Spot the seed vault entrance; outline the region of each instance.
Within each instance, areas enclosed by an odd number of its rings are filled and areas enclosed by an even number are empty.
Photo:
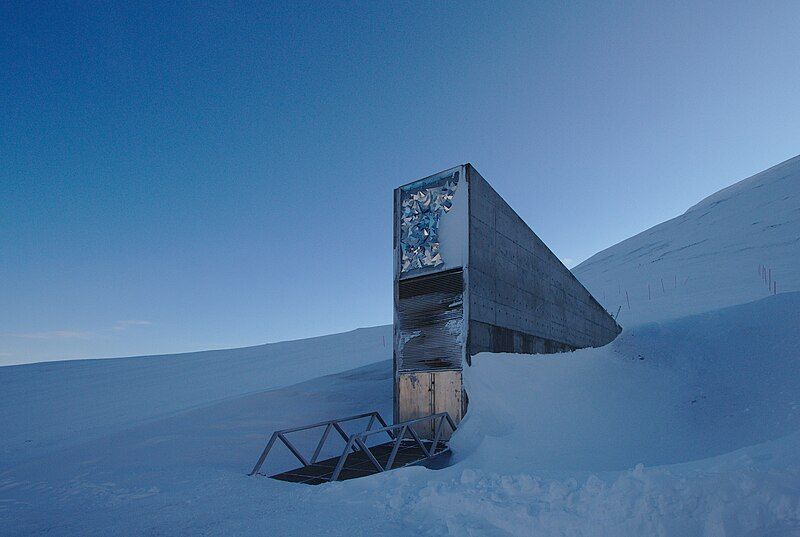
[[[394,197],[394,423],[389,426],[379,413],[371,412],[273,432],[250,475],[259,475],[272,448],[281,442],[303,466],[270,476],[276,479],[311,484],[356,478],[412,464],[429,464],[450,454],[448,441],[467,409],[467,394],[463,386],[463,375],[472,355],[483,352],[549,353],[607,344],[622,330],[617,323],[470,164],[465,164],[395,189]],[[288,435],[317,430],[321,435],[312,453],[305,453]],[[338,434],[345,447],[338,456],[320,460],[326,444]],[[343,426],[361,423],[356,432],[347,433]],[[375,443],[378,435],[385,435],[384,443]]]
[[[603,345],[613,340],[621,330],[618,324],[471,165],[465,164],[397,188],[394,194],[394,421],[399,422],[446,411],[457,424],[465,414],[467,397],[463,388],[462,373],[472,355],[482,352],[550,353]],[[425,439],[434,434],[427,423],[414,428]]]

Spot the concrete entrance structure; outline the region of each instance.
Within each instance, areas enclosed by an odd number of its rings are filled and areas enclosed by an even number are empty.
[[[461,373],[471,356],[480,352],[551,353],[605,345],[619,334],[621,327],[475,169],[468,163],[397,188],[394,194],[394,417],[395,423],[446,411],[458,423],[466,410],[466,397],[462,385]],[[422,425],[417,431],[429,439],[433,432]]]

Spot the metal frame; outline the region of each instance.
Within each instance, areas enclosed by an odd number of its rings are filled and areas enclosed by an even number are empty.
[[[352,435],[339,460],[330,479],[332,481],[337,481],[354,443],[364,450],[369,459],[378,472],[387,471],[391,469],[402,442],[407,432],[410,433],[415,442],[425,454],[428,459],[443,452],[449,448],[445,447],[437,453],[436,449],[440,441],[443,425],[446,420],[453,432],[458,428],[447,412],[444,412],[414,419],[370,431],[366,431]],[[383,432],[389,434],[394,440],[394,444],[385,468],[377,460],[366,445],[366,437]],[[425,445],[411,426],[431,420],[435,425],[435,432],[433,442],[429,450]],[[399,428],[400,434],[395,433]]]
[[[350,438],[339,424],[369,417],[370,419],[364,432],[369,431],[376,420],[386,429],[387,423],[377,411],[337,419],[315,423],[310,425],[280,430],[274,432],[253,469],[248,475],[255,475],[259,471],[276,441],[281,440],[291,452],[305,467],[315,463],[332,429],[338,433],[348,445],[348,449],[358,450],[350,442]],[[296,432],[322,427],[326,427],[309,462],[285,435]]]
[[[452,418],[445,412],[406,421],[389,426],[377,411],[357,415],[274,432],[253,469],[248,475],[254,475],[258,473],[276,441],[280,439],[304,467],[315,464],[332,428],[347,442],[344,449],[331,476],[330,481],[337,481],[351,451],[363,451],[379,473],[391,469],[401,445],[408,433],[428,459],[450,449],[445,445],[439,452],[435,451],[439,445],[445,421],[454,433],[457,427]],[[325,429],[310,460],[306,459],[300,451],[286,438],[286,434],[325,426]],[[385,468],[377,460],[365,442],[369,436],[386,433],[394,443]],[[429,421],[434,423],[434,439],[430,448],[426,447],[412,426]],[[371,418],[365,429],[348,437],[339,424],[367,417]],[[371,429],[376,420],[383,426],[378,429]]]

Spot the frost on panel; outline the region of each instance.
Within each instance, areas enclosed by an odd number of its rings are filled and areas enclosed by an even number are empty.
[[[428,267],[435,267],[443,264],[438,235],[440,218],[452,208],[453,199],[459,178],[459,170],[434,180],[424,180],[404,188],[401,203],[401,227],[400,236],[401,258],[401,272]]]

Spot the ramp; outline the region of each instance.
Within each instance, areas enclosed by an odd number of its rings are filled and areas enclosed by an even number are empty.
[[[280,440],[303,466],[268,477],[273,479],[315,485],[327,482],[357,478],[409,465],[423,464],[446,457],[451,452],[445,441],[440,441],[445,425],[455,432],[456,424],[446,412],[414,419],[388,426],[378,411],[357,415],[274,432],[253,469],[249,475],[264,475],[260,471],[275,443]],[[287,437],[290,433],[322,428],[322,434],[313,454],[308,459]],[[332,431],[346,442],[341,455],[320,461],[318,459]],[[366,418],[370,418],[364,430],[348,435],[340,424]],[[428,423],[433,424],[434,440],[421,439],[414,428]],[[368,440],[378,435],[386,435],[389,441],[376,445],[368,445]],[[371,429],[376,422],[380,424],[381,428]]]

